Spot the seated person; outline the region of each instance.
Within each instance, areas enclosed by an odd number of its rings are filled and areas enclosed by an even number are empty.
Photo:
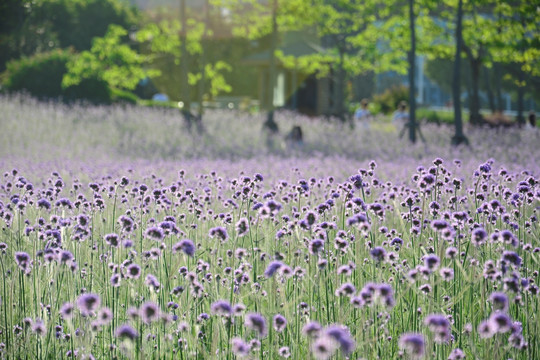
[[[285,141],[286,143],[289,148],[295,148],[297,149],[302,147],[303,143],[303,133],[301,127],[297,125],[295,125],[287,135],[286,134]]]

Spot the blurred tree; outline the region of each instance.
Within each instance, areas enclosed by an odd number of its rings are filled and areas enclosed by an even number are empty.
[[[432,16],[437,6],[437,2],[433,0],[414,1],[410,0],[394,0],[389,3],[381,4],[374,1],[372,20],[358,36],[356,41],[358,45],[371,43],[375,45],[374,53],[378,59],[373,64],[375,72],[382,72],[392,70],[402,74],[408,73],[409,93],[409,118],[408,123],[409,139],[412,143],[416,142],[416,134],[420,135],[418,125],[416,121],[416,55],[427,55],[435,51],[441,51],[436,39],[441,36],[441,32],[436,25],[436,19]]]
[[[540,14],[538,2],[518,1],[510,3],[500,0],[495,4],[494,11],[496,18],[497,35],[494,39],[491,52],[494,61],[510,64],[508,73],[517,88],[517,107],[518,113],[517,117],[518,123],[522,126],[526,122],[523,115],[524,109],[524,97],[527,87],[538,83],[538,77],[540,77],[540,35]]]
[[[280,34],[284,32],[303,29],[307,26],[314,24],[317,7],[306,0],[272,0],[263,3],[256,0],[211,0],[211,3],[220,8],[229,12],[231,21],[234,27],[232,31],[235,35],[254,40],[269,36],[269,47],[270,58],[269,67],[269,78],[267,96],[267,118],[263,125],[264,129],[274,133],[279,131],[277,124],[274,119],[274,91],[277,74],[277,50]]]
[[[187,50],[187,22],[186,5],[185,0],[180,0],[180,51],[181,55],[180,60],[180,90],[181,98],[183,105],[181,111],[190,129],[192,122],[190,89],[188,81],[189,79],[189,59],[190,55]],[[197,51],[202,52],[202,48],[198,48]]]
[[[135,33],[135,38],[140,46],[140,51],[150,57],[149,62],[153,68],[161,70],[159,75],[153,79],[157,87],[172,97],[180,99],[183,103],[182,112],[189,127],[195,124],[198,130],[202,130],[201,116],[193,117],[191,111],[191,102],[198,98],[201,106],[203,98],[213,98],[221,93],[231,92],[231,87],[227,82],[224,74],[231,70],[230,64],[222,60],[217,60],[215,56],[208,60],[205,54],[203,62],[203,51],[210,46],[204,46],[204,40],[210,42],[212,31],[207,22],[201,21],[191,16],[184,7],[185,15],[184,23],[185,33],[183,32],[182,19],[164,19],[157,23],[151,21]]]
[[[96,79],[104,81],[112,88],[134,90],[140,80],[148,76],[155,76],[159,74],[159,71],[151,69],[145,69],[148,59],[134,51],[125,43],[125,39],[128,35],[128,31],[117,25],[110,25],[108,30],[103,38],[95,38],[91,49],[87,51],[82,52],[67,64],[67,73],[63,76],[62,85],[65,88],[76,85],[85,79]]]
[[[468,62],[468,74],[467,78],[470,88],[468,92],[469,102],[469,120],[471,124],[481,124],[480,103],[481,71],[483,67],[489,68],[494,67],[494,82],[496,89],[498,108],[502,107],[502,99],[500,95],[501,64],[513,64],[518,71],[514,71],[514,77],[518,92],[523,91],[526,78],[540,73],[540,67],[537,60],[540,55],[540,38],[537,24],[540,22],[540,13],[536,11],[537,5],[532,2],[524,1],[516,1],[511,3],[501,0],[462,0],[462,29],[454,35],[461,36],[461,47]],[[459,8],[459,2],[455,0],[446,0],[437,13],[441,20],[441,28],[449,32],[453,29],[449,25],[456,19],[456,15],[449,10]],[[441,49],[446,45],[447,49],[439,52],[437,56],[449,58],[455,52],[449,51],[453,46],[449,41],[441,42]],[[522,115],[517,117],[522,120]],[[523,98],[523,95],[517,97]]]
[[[416,100],[415,79],[416,65],[415,61],[416,57],[416,40],[415,21],[416,15],[414,9],[414,0],[409,0],[409,22],[410,40],[411,44],[408,56],[409,66],[409,135],[409,139],[412,143],[416,142],[417,125],[416,122]]]
[[[44,20],[50,23],[51,29],[56,35],[59,43],[57,46],[63,48],[72,47],[78,51],[88,50],[92,45],[93,38],[104,36],[107,31],[110,24],[115,24],[127,29],[129,29],[140,21],[140,14],[135,7],[130,6],[128,2],[121,0],[38,0],[39,8]]]
[[[52,30],[50,22],[47,18],[46,14],[43,14],[40,7],[40,2],[28,0],[4,0],[0,2],[0,72],[6,69],[6,63],[10,60],[21,58],[23,56],[30,56],[36,53],[48,51],[56,47],[57,43],[57,36]]]
[[[376,47],[371,43],[363,43],[358,39],[358,35],[365,30],[369,23],[376,21],[374,1],[361,1],[355,0],[351,1],[335,0],[318,0],[313,3],[317,10],[317,31],[323,42],[325,48],[330,49],[329,56],[315,56],[310,60],[312,64],[316,64],[322,75],[327,73],[326,65],[334,66],[335,70],[331,75],[335,74],[336,96],[335,114],[343,121],[345,121],[345,85],[349,77],[365,73],[373,69],[374,61],[373,51]]]
[[[0,4],[0,72],[5,68],[5,64],[8,60],[19,58],[24,55],[28,56],[57,48],[65,48],[72,47],[78,51],[87,50],[91,47],[93,38],[104,36],[110,24],[116,24],[128,29],[139,21],[140,15],[136,8],[132,7],[126,2],[122,0],[2,0]]]
[[[464,134],[463,127],[461,108],[461,53],[463,45],[462,29],[463,23],[463,0],[458,0],[455,32],[456,46],[454,64],[453,81],[452,92],[453,96],[454,114],[455,133],[452,139],[452,144],[456,146],[462,144],[468,144],[468,140]]]

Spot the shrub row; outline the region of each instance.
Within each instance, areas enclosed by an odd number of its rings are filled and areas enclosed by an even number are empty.
[[[85,79],[80,84],[66,88],[61,88],[62,79],[67,70],[66,65],[74,54],[70,50],[57,50],[37,54],[31,57],[24,57],[8,63],[6,72],[2,76],[4,89],[9,92],[25,92],[40,99],[60,99],[66,102],[70,102],[82,100],[97,104],[110,104],[114,102],[124,102],[136,104],[138,100],[137,96],[129,92],[116,89],[111,89],[105,81],[98,79]]]

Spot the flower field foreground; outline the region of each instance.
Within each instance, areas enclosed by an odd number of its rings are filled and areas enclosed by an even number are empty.
[[[1,295],[2,353],[9,358],[127,357],[132,358],[303,358],[326,359],[335,356],[392,359],[403,355],[407,358],[498,358],[531,359],[539,357],[538,264],[540,253],[537,209],[540,195],[538,180],[530,173],[495,170],[493,162],[483,163],[470,174],[462,174],[459,163],[435,159],[431,165],[417,168],[408,184],[379,180],[375,161],[346,178],[318,177],[268,181],[256,172],[225,179],[219,173],[189,174],[180,169],[175,180],[129,174],[84,183],[73,177],[69,184],[55,171],[40,184],[15,169],[3,174],[1,185]]]
[[[0,141],[0,352],[1,358],[74,359],[193,359],[328,359],[332,358],[369,359],[540,359],[539,287],[540,235],[538,220],[540,204],[538,132],[470,130],[471,148],[449,148],[451,129],[426,126],[423,131],[428,143],[411,146],[397,139],[396,129],[375,123],[371,129],[346,129],[328,121],[281,113],[277,120],[283,129],[298,123],[305,129],[304,147],[290,150],[277,143],[266,143],[260,132],[261,117],[213,111],[205,119],[205,134],[190,134],[174,112],[133,108],[71,107],[33,102],[29,99],[0,97],[1,124]]]

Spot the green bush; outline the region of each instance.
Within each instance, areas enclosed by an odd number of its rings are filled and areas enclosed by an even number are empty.
[[[64,99],[69,102],[83,100],[95,104],[112,104],[112,92],[107,83],[107,82],[99,79],[91,78],[89,79],[83,79],[79,84],[71,86],[65,89],[64,90]]]
[[[179,109],[178,104],[178,102],[172,101],[166,101],[146,100],[139,100],[139,105],[150,107],[161,108],[168,108]]]
[[[66,71],[66,65],[71,55],[68,51],[60,50],[53,50],[55,51],[37,54],[31,57],[24,57],[20,59],[11,61],[7,65],[7,69],[4,78],[5,78],[4,85],[7,91],[13,92],[26,91],[33,96],[41,99],[46,98],[57,98],[63,96],[63,90],[61,86],[62,78]]]
[[[409,101],[409,92],[408,87],[402,85],[398,85],[387,89],[386,91],[373,97],[373,102],[378,110],[379,108],[381,112],[385,114],[388,114],[396,110],[398,105],[402,101]]]
[[[73,101],[82,100],[88,101],[92,103],[107,104],[112,103],[112,98],[111,91],[107,83],[101,80],[93,79],[87,79],[76,85],[63,89],[61,85],[63,77],[67,70],[66,65],[73,55],[70,51],[64,50],[54,50],[50,52],[40,53],[30,57],[24,57],[18,60],[10,61],[7,65],[7,69],[3,77],[5,90],[9,92],[18,92],[25,91],[31,95],[40,99],[62,99],[69,102]]]
[[[451,111],[438,111],[432,110],[425,108],[419,108],[416,112],[416,119],[425,121],[429,123],[442,124],[454,124],[454,113]]]

